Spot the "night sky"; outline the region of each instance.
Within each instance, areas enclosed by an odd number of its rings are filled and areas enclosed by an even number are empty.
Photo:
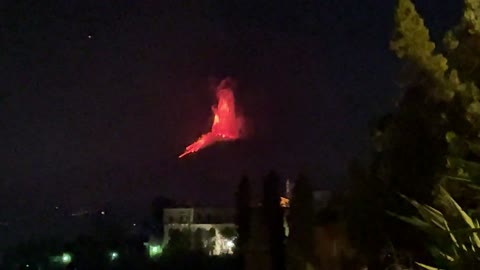
[[[18,234],[42,233],[40,223],[55,227],[60,215],[86,209],[117,208],[131,216],[147,216],[151,200],[158,195],[208,204],[229,204],[241,174],[248,174],[256,185],[270,169],[275,169],[284,177],[295,177],[300,171],[307,172],[318,188],[335,188],[344,183],[346,165],[354,157],[367,158],[369,149],[369,126],[380,116],[393,108],[394,100],[401,94],[395,83],[399,63],[387,46],[392,33],[394,0],[344,0],[300,1],[295,5],[264,1],[93,1],[1,1],[0,10],[0,221],[11,224],[0,228],[0,239]],[[232,76],[237,82],[236,97],[239,108],[248,121],[248,137],[241,141],[218,144],[180,160],[176,158],[187,145],[209,129],[212,120],[211,107],[216,101],[214,87],[224,76]],[[416,1],[435,37],[458,19],[462,0],[438,1]]]

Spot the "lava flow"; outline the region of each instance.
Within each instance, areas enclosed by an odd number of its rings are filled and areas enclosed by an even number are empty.
[[[195,152],[210,145],[220,141],[226,141],[240,139],[240,134],[243,124],[243,118],[236,116],[234,95],[231,87],[231,83],[229,79],[225,79],[218,85],[216,94],[218,102],[217,107],[213,106],[212,109],[214,115],[213,122],[210,132],[204,134],[193,143],[186,147],[185,152],[178,157],[181,158],[187,155]]]

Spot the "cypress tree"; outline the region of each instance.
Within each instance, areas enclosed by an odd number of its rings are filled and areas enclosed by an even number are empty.
[[[280,205],[280,178],[276,173],[272,171],[264,178],[263,199],[263,213],[264,221],[268,229],[268,240],[271,259],[271,263],[272,269],[279,270],[285,270],[286,267],[285,262],[285,233],[283,223],[283,211]]]
[[[245,256],[248,242],[250,238],[251,218],[251,210],[250,205],[251,199],[251,195],[249,179],[245,175],[239,183],[238,188],[235,194],[236,200],[236,222],[238,234],[238,238],[236,242],[237,252],[239,253],[241,268],[239,269],[243,269],[245,265]]]
[[[290,203],[289,222],[289,234],[288,241],[289,261],[289,265],[292,270],[302,270],[306,269],[307,263],[312,263],[313,259],[314,219],[313,195],[311,185],[308,179],[304,175],[300,175],[297,180],[293,189],[292,196]]]

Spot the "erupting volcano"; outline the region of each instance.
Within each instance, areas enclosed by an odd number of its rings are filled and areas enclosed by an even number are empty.
[[[217,142],[235,140],[240,138],[243,124],[243,118],[236,115],[234,95],[231,86],[231,81],[227,78],[222,81],[216,89],[216,93],[218,102],[217,106],[212,106],[213,116],[213,123],[210,132],[204,134],[193,143],[186,147],[185,152],[178,157],[181,158],[191,153],[197,152],[199,150]]]

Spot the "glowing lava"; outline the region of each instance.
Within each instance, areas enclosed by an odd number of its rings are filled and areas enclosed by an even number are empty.
[[[185,152],[178,157],[181,158],[188,154],[196,152],[205,147],[220,141],[224,141],[235,140],[241,137],[240,133],[243,125],[243,118],[236,115],[234,95],[231,87],[231,83],[229,79],[224,79],[217,88],[217,93],[216,93],[218,102],[217,107],[213,106],[212,109],[214,116],[211,131],[203,135],[193,143],[186,147]]]

